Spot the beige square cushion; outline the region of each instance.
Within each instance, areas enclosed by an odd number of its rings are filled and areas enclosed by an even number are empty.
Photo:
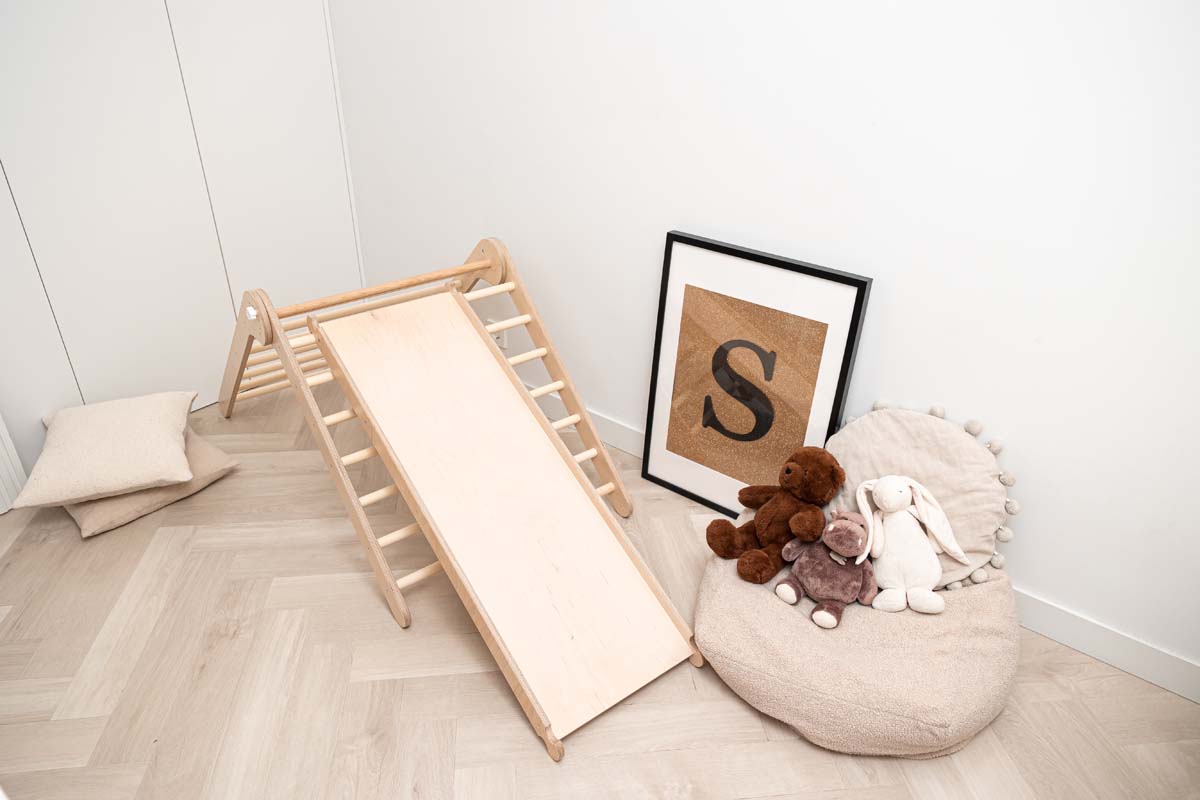
[[[43,450],[24,488],[14,503],[15,508],[63,505],[188,481],[193,477],[185,452],[184,431],[195,392],[167,392],[70,408],[57,412],[50,422]]]
[[[197,492],[232,471],[237,465],[236,460],[202,437],[188,429],[186,433],[186,455],[194,477],[190,481],[65,506],[66,510],[76,521],[84,538],[116,528]]]

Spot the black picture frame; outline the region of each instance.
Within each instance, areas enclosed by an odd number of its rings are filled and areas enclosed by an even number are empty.
[[[652,361],[641,474],[643,478],[729,517],[737,517],[739,512],[650,473],[651,447],[665,313],[673,247],[677,243],[709,250],[726,255],[850,286],[856,291],[847,338],[826,436],[826,440],[841,427],[846,395],[856,356],[872,281],[867,277],[678,231],[673,229],[666,236]]]

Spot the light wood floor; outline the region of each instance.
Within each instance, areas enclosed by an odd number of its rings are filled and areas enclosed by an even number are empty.
[[[193,415],[193,426],[242,460],[240,470],[200,494],[124,528],[84,542],[62,510],[16,511],[0,517],[0,784],[13,800],[24,798],[576,797],[717,798],[852,798],[1200,797],[1200,706],[1037,635],[1025,633],[1017,686],[1005,712],[959,754],[930,761],[851,757],[820,750],[738,700],[711,671],[683,664],[568,738],[563,763],[549,761],[443,575],[410,592],[415,623],[405,632],[396,627],[371,582],[351,529],[289,391],[246,403],[230,422],[210,408]],[[689,620],[706,551],[701,532],[711,513],[637,478],[637,459],[617,454],[636,501],[629,533]],[[411,540],[390,548],[398,575],[431,561],[427,544]],[[356,466],[358,487],[368,491],[386,482],[377,464]],[[386,531],[408,521],[403,509],[371,509]],[[342,452],[364,446],[354,422],[337,429]],[[337,410],[337,398],[324,394],[327,411]]]

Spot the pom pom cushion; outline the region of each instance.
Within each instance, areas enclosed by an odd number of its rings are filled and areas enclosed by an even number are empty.
[[[184,436],[188,414],[195,392],[168,392],[65,409],[55,414],[49,426],[43,451],[26,484],[14,503],[15,508],[72,504],[145,489],[190,481],[193,477],[186,454]]]
[[[792,607],[773,596],[774,581],[764,587],[740,580],[732,563],[714,558],[709,561],[700,588],[694,623],[695,643],[719,675],[739,696],[761,711],[788,724],[812,742],[828,749],[855,754],[926,758],[955,752],[1003,709],[1017,668],[1019,635],[1011,589],[1003,572],[994,580],[945,593],[946,609],[937,616],[911,612],[887,613],[856,605],[848,606],[837,629],[827,630],[810,623],[811,600]]]
[[[970,562],[966,566],[944,553],[939,556],[943,572],[939,587],[968,577],[994,557],[997,530],[1007,521],[1007,494],[996,456],[960,426],[932,415],[903,410],[881,409],[849,423],[827,441],[826,447],[846,471],[846,481],[840,493],[830,504],[829,509],[859,511],[854,494],[860,483],[886,475],[907,475],[924,485],[938,500],[946,514],[956,538]]]
[[[189,429],[186,433],[186,455],[193,477],[190,481],[79,503],[66,505],[66,510],[76,521],[84,538],[108,531],[125,524],[199,491],[236,468],[237,462],[210,442]]]

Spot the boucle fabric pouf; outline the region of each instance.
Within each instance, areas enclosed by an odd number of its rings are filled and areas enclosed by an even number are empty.
[[[1019,635],[1012,590],[1006,575],[945,594],[946,608],[939,616],[906,611],[891,614],[851,604],[837,629],[824,630],[808,619],[814,604],[808,599],[793,607],[775,598],[773,586],[749,584],[737,576],[735,563],[713,557],[708,564],[700,588],[694,623],[695,640],[701,652],[728,686],[753,707],[789,725],[818,746],[845,753],[926,758],[955,752],[997,716],[1006,703],[1018,663]]]

